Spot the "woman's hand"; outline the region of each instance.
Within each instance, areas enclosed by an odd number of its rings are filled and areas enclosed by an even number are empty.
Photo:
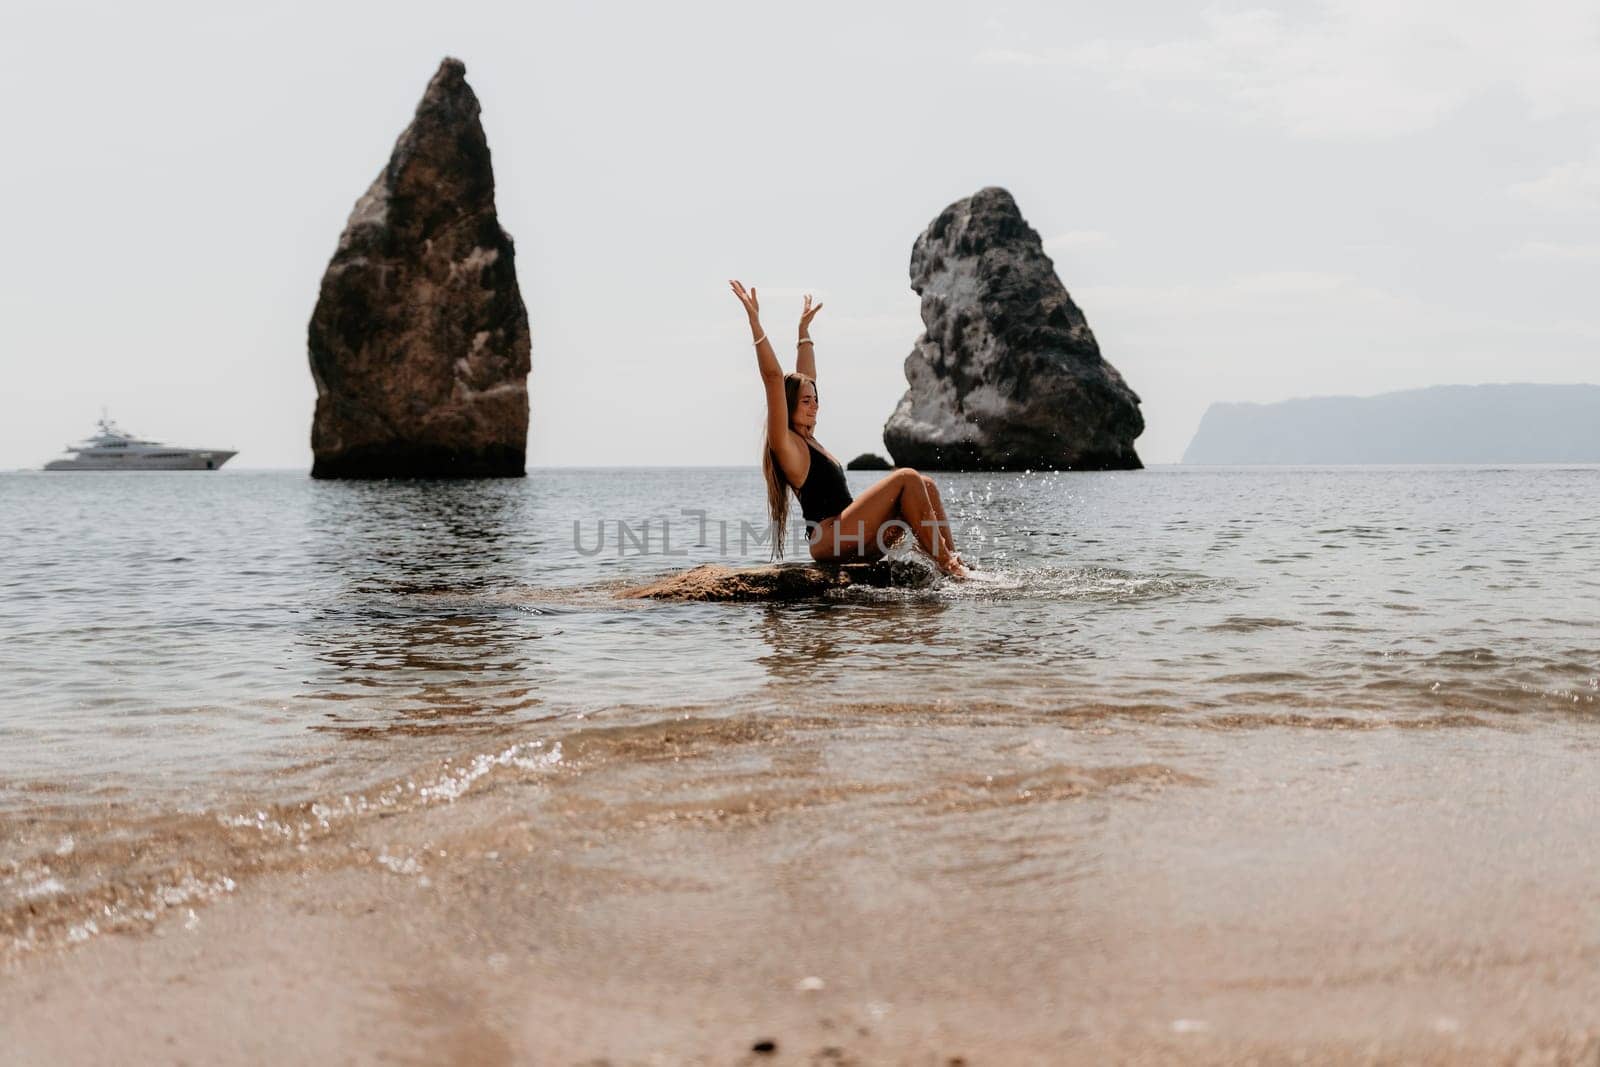
[[[745,308],[750,321],[753,325],[759,320],[759,309],[757,293],[754,287],[747,291],[738,280],[730,280],[730,285],[734,293]]]
[[[800,335],[805,336],[811,321],[824,305],[819,302],[813,305],[813,297],[808,292],[805,296],[799,327]]]

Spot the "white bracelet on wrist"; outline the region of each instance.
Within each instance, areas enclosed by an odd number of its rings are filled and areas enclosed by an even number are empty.
[[[759,346],[760,343],[765,340],[767,336],[765,332],[763,332],[760,337],[756,339],[753,343],[754,345]]]
[[[798,340],[797,345],[809,344],[813,343],[812,339],[808,337],[803,337]]]

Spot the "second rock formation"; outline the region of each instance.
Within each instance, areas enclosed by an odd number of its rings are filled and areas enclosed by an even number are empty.
[[[919,294],[925,332],[904,365],[909,388],[885,426],[884,440],[897,465],[946,470],[1096,470],[1141,468],[1133,443],[1145,428],[1137,396],[1102,355],[1083,315],[1057,277],[1038,237],[1006,190],[992,186],[947,207],[916,240],[911,259],[912,288]]]

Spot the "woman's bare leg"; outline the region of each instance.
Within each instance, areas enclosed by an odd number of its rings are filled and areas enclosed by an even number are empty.
[[[929,536],[922,542],[924,548],[930,552],[942,570],[958,577],[966,577],[968,572],[965,563],[956,552],[951,528],[935,483],[930,476],[918,475],[927,496],[929,509],[927,518],[919,521],[927,526]]]
[[[952,530],[936,485],[931,477],[923,475],[922,479],[932,507],[934,515],[939,524],[938,529],[943,541],[946,552],[951,555],[958,555],[954,544]]]
[[[907,524],[920,546],[948,573],[962,569],[959,560],[953,559],[937,529],[935,512],[922,476],[910,468],[900,468],[864,491],[836,519],[824,525],[812,550],[813,558],[820,560],[871,557],[880,552],[878,541],[884,526],[896,520]]]

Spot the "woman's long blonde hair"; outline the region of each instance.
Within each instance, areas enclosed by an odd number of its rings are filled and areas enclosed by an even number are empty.
[[[770,436],[764,428],[763,433],[764,444],[762,466],[767,488],[768,506],[773,535],[772,559],[782,558],[790,503],[789,483],[781,467],[776,461]],[[816,390],[815,380],[796,371],[785,375],[784,384],[786,407],[786,427],[792,426],[792,418],[797,408],[802,387],[809,381]]]

